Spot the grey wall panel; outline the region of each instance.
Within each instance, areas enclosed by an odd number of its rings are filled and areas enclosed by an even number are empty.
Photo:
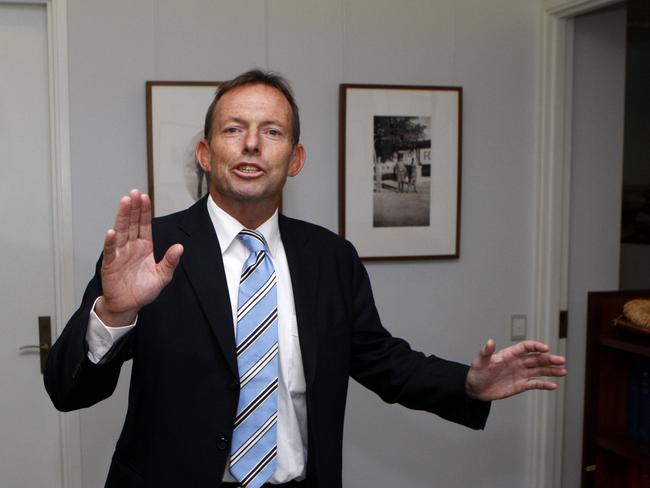
[[[461,257],[457,261],[368,264],[380,313],[386,325],[418,349],[467,362],[489,336],[502,345],[508,345],[507,323],[510,313],[532,314],[536,92],[539,10],[538,2],[461,0],[355,1],[276,0],[228,3],[214,0],[115,2],[69,0],[70,78],[76,289],[80,296],[100,248],[105,230],[112,224],[118,197],[134,186],[146,188],[146,137],[144,84],[147,79],[220,80],[256,65],[281,71],[292,81],[300,107],[308,162],[302,174],[288,182],[283,207],[288,214],[338,229],[338,87],[340,83],[456,84],[464,87]],[[478,434],[427,415],[383,404],[372,394],[353,384],[350,395],[344,454],[344,486],[352,488],[406,486],[420,488],[469,486],[524,487],[529,404],[526,398],[511,399],[494,406],[487,431]],[[123,417],[127,378],[125,374],[117,393],[111,399],[82,413],[82,436],[84,486],[101,486]]]
[[[403,11],[400,3],[387,15],[384,3],[346,5],[346,25],[363,26],[357,36],[346,35],[346,52],[352,52],[358,62],[344,64],[354,81],[361,82],[377,76],[385,82],[402,82],[402,76],[410,76],[409,83],[462,85],[464,90],[461,256],[457,262],[374,264],[368,265],[383,320],[395,334],[408,338],[415,347],[467,362],[487,337],[494,337],[500,345],[508,345],[507,324],[509,313],[532,313],[532,272],[534,233],[533,209],[534,201],[536,77],[538,7],[532,3],[458,1],[454,2],[433,2]],[[525,486],[527,398],[510,399],[495,406],[486,432],[476,434],[433,418],[393,407],[374,407],[375,398],[359,388],[352,388],[346,442],[346,477],[358,486],[392,486],[407,478],[406,486],[422,487],[437,486]],[[425,32],[429,39],[428,55],[411,56]],[[387,57],[373,46],[394,50]],[[399,17],[413,13],[410,22],[401,22]],[[375,28],[377,11],[384,28]],[[352,467],[358,461],[364,469]],[[407,9],[416,2],[406,2]]]
[[[389,0],[343,2],[343,33],[345,41],[343,56],[343,75],[346,82],[367,83],[415,84],[448,84],[453,72],[454,41],[453,2],[444,1],[410,0],[395,3]]]
[[[293,84],[301,115],[302,142],[307,149],[307,163],[300,175],[289,180],[283,196],[283,209],[288,215],[318,223],[334,231],[338,230],[338,85],[341,81],[341,63],[343,48],[343,39],[341,35],[342,13],[340,2],[283,0],[268,2],[269,40],[268,44],[269,68],[280,71],[288,77]]]
[[[156,75],[159,79],[219,81],[230,78],[252,67],[266,67],[266,28],[265,2],[254,0],[231,2],[220,0],[192,0],[181,2],[177,0],[159,0],[154,3],[153,19],[155,24],[155,43]]]
[[[152,17],[152,1],[131,2],[122,0],[107,2],[95,0],[70,0],[68,4],[71,152],[75,278],[76,295],[80,297],[93,270],[101,248],[105,231],[112,225],[119,197],[133,187],[146,188],[146,126],[144,81],[152,76],[154,63],[154,43]],[[130,366],[126,365],[116,392],[111,398],[93,408],[81,411],[82,478],[84,487],[103,486],[111,455],[124,418]]]

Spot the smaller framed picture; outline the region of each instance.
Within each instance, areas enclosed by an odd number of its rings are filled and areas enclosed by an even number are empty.
[[[461,188],[461,129],[462,87],[354,84],[342,84],[340,88],[339,189],[339,233],[353,243],[364,260],[454,259],[459,257],[460,202]]]
[[[203,136],[204,123],[207,110],[215,95],[220,82],[194,82],[146,81],[147,116],[148,188],[155,215],[160,216],[184,209],[199,199],[209,191],[209,174],[202,170],[195,157],[196,144]]]

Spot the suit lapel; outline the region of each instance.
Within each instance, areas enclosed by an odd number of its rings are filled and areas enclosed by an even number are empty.
[[[215,336],[234,375],[238,376],[235,347],[236,343],[232,318],[231,307],[219,243],[207,210],[206,198],[204,198],[189,208],[179,225],[186,237],[183,243],[185,248],[180,264],[193,288]],[[316,285],[318,281],[318,262],[307,244],[309,237],[288,219],[281,215],[279,221],[280,232],[288,263],[292,284],[303,364],[307,386],[314,383],[317,359],[317,321],[314,315],[316,294]]]
[[[308,236],[287,218],[280,214],[279,224],[281,236],[287,258],[292,284],[304,372],[307,385],[313,384],[316,369],[317,357],[317,321],[314,315],[316,292],[316,285],[318,281],[318,262],[312,251],[307,246]]]
[[[232,318],[231,306],[219,243],[207,210],[206,198],[202,198],[188,210],[181,222],[180,227],[187,237],[184,241],[184,251],[181,261],[181,265],[197,296],[214,334],[234,375],[238,377],[238,372],[236,360],[234,329]]]

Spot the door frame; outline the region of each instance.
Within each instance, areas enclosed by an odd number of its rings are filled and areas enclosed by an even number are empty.
[[[47,7],[49,50],[50,127],[52,180],[52,212],[54,255],[55,311],[55,336],[59,336],[68,318],[75,309],[74,284],[74,269],[70,140],[69,107],[67,0],[45,0]],[[79,411],[59,413],[63,483],[63,488],[82,488],[80,417]]]
[[[68,72],[67,19],[67,0],[0,0],[0,3],[34,5],[45,6],[47,19],[49,107],[50,141],[51,211],[53,252],[54,302],[54,334],[58,337],[74,307],[74,287],[71,179]],[[62,487],[67,488],[81,488],[80,416],[78,411],[66,413],[60,412],[58,416],[59,422]]]
[[[534,336],[548,344],[555,351],[561,351],[565,344],[559,338],[559,312],[567,308],[568,294],[568,268],[571,155],[574,23],[574,17],[618,3],[622,0],[544,0],[542,6],[542,43],[538,127],[539,147],[536,189],[537,193],[536,220],[535,287]],[[529,470],[529,487],[557,487],[561,486],[564,412],[564,392],[560,387],[555,395],[534,392],[531,396],[531,423]]]

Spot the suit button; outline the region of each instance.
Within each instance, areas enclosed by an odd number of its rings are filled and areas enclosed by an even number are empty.
[[[233,391],[238,391],[240,388],[240,383],[238,379],[233,379],[230,385],[230,389]]]
[[[228,439],[225,437],[219,437],[217,441],[217,448],[220,450],[224,450],[228,448],[228,443],[229,445]]]

